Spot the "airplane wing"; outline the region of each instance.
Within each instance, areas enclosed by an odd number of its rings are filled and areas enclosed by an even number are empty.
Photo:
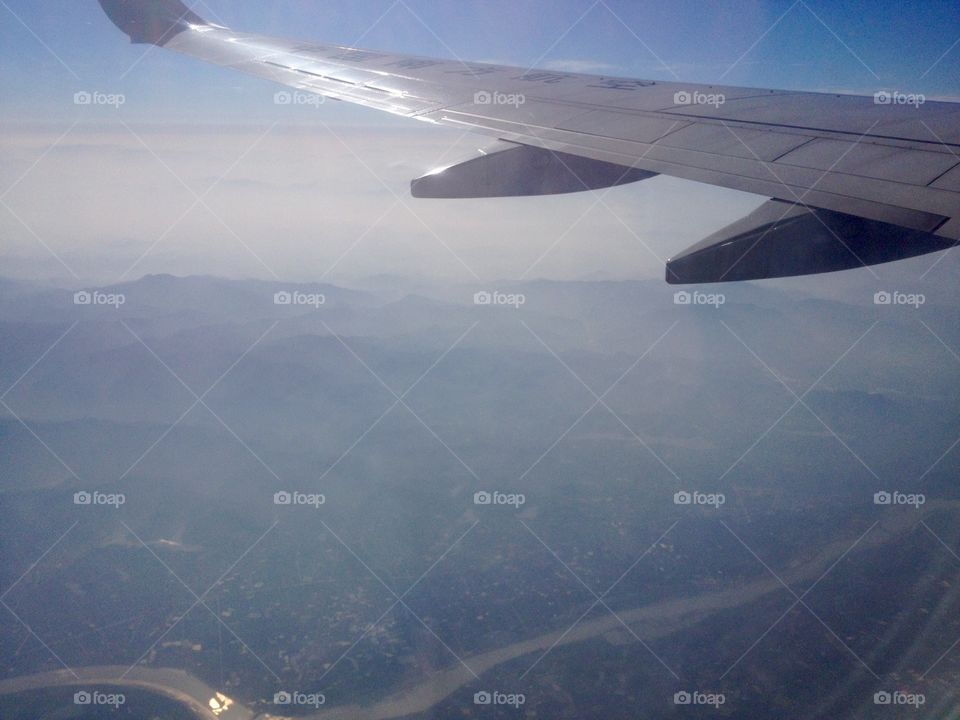
[[[99,0],[110,19],[136,43],[148,43],[304,91],[427,122],[489,135],[493,145],[477,156],[412,181],[413,195],[425,198],[464,198],[542,195],[612,187],[662,174],[758,194],[770,198],[757,211],[672,258],[667,264],[668,283],[717,282],[811,274],[860,267],[946,249],[960,242],[960,103],[930,102],[919,96],[883,91],[871,97],[659,82],[464,62],[300,42],[235,31],[203,20],[178,0]]]

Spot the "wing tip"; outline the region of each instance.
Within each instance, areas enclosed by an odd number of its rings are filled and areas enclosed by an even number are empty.
[[[99,0],[101,7],[114,24],[122,31],[129,36],[132,43],[143,44],[163,45],[176,35],[185,30],[191,25],[206,25],[207,23],[179,0]]]

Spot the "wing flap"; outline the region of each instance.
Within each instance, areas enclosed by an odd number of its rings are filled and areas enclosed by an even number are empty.
[[[771,162],[812,140],[809,136],[770,131],[764,131],[738,128],[734,131],[726,126],[701,123],[694,123],[684,127],[658,141],[658,144],[688,150],[697,150],[714,154],[749,159],[759,159],[765,162]]]
[[[777,164],[791,165],[864,177],[868,177],[913,185],[928,185],[954,166],[960,165],[960,159],[948,153],[914,150],[872,143],[861,143],[854,145],[848,142],[825,139],[817,139],[790,152],[778,159]]]
[[[951,170],[945,173],[930,184],[930,187],[950,191],[956,193],[960,193],[960,164]]]
[[[819,134],[840,134],[853,140],[865,136],[868,142],[871,138],[897,139],[920,142],[939,147],[941,143],[960,144],[960,124],[958,120],[959,104],[916,99],[916,104],[886,104],[875,97],[813,93],[786,93],[782,94],[761,95],[735,100],[728,100],[716,106],[694,106],[674,111],[679,113],[717,121],[742,123],[747,126],[791,128],[807,130]]]
[[[688,124],[684,121],[679,119],[644,116],[634,114],[600,110],[592,110],[556,124],[558,129],[579,134],[592,135],[647,144],[653,143]]]

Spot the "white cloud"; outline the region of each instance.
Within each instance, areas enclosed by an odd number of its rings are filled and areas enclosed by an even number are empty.
[[[132,126],[163,164],[122,127],[82,126],[46,155],[5,199],[17,215],[85,281],[111,282],[130,269],[127,279],[158,272],[231,276],[317,279],[336,263],[330,280],[386,273],[472,282],[469,268],[483,279],[529,277],[576,279],[602,274],[621,278],[662,277],[662,260],[754,208],[756,197],[667,178],[657,178],[610,191],[599,206],[593,193],[537,198],[441,201],[413,199],[408,181],[485,143],[476,136],[413,124],[408,129],[332,127],[335,137],[323,127],[278,127],[257,143],[264,128],[189,128]],[[11,213],[0,209],[1,261],[6,273],[32,278],[64,276],[65,269]],[[8,134],[0,151],[0,186],[8,187],[40,157],[63,130],[26,129]],[[189,188],[202,195],[223,172],[228,172],[196,208]]]

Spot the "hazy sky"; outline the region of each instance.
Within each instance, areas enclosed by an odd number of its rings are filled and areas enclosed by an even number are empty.
[[[665,178],[614,190],[598,205],[594,194],[541,199],[439,202],[410,199],[407,181],[436,165],[472,152],[488,142],[334,102],[316,107],[280,107],[273,103],[274,86],[167,52],[129,44],[92,0],[0,0],[0,275],[100,283],[161,272],[335,280],[379,273],[402,273],[469,281],[498,278],[661,277],[664,259],[757,206],[763,198]],[[200,15],[239,29],[402,52],[661,79],[869,93],[886,88],[946,97],[960,96],[960,6],[949,1],[907,6],[892,2],[655,2],[375,0],[207,0],[190,3]],[[82,90],[124,94],[123,108],[82,108],[73,104],[73,93]]]

